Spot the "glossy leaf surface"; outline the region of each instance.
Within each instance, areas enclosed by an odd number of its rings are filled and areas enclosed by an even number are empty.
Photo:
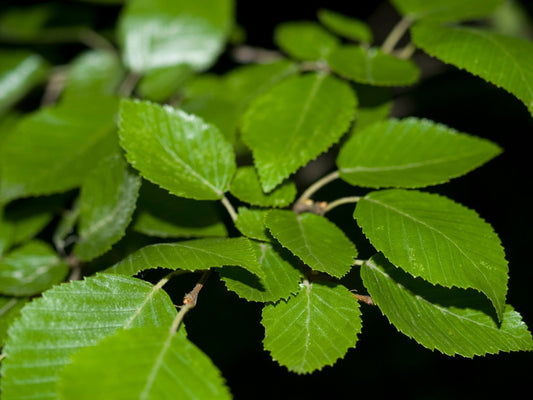
[[[199,118],[168,106],[161,106],[147,102],[131,100],[123,100],[120,107],[119,130],[121,145],[125,149],[128,161],[139,171],[142,176],[176,195],[201,200],[212,200],[221,198],[228,187],[236,168],[232,146],[224,138],[217,128],[204,122]]]
[[[354,115],[357,100],[349,85],[331,76],[319,73],[311,73],[304,75],[291,77],[254,99],[243,118],[242,139],[253,152],[254,161],[264,191],[269,192],[291,174],[337,142],[348,127]]]
[[[354,217],[371,243],[393,263],[416,277],[421,277],[432,283],[450,287],[473,288],[484,293],[492,302],[501,320],[504,312],[507,288],[508,268],[501,242],[489,224],[479,217],[477,213],[442,196],[415,191],[397,190],[386,190],[371,193],[359,201],[354,212]]]
[[[421,187],[445,182],[452,178],[462,175],[478,167],[500,153],[502,149],[491,141],[460,133],[443,125],[427,120],[408,118],[403,120],[390,120],[375,124],[360,131],[345,143],[337,159],[337,164],[342,179],[353,185],[371,187]]]
[[[264,348],[270,352],[273,359],[293,372],[300,373],[309,373],[335,363],[340,358],[344,356],[349,348],[355,347],[357,336],[362,328],[359,305],[350,291],[341,285],[325,284],[317,282],[304,282],[296,296],[290,298],[287,302],[283,301],[265,306],[262,315],[262,323],[265,328]]]
[[[273,210],[266,216],[265,223],[272,235],[285,247],[298,257],[313,270],[323,272],[339,278],[345,275],[350,270],[358,251],[353,244],[336,225],[324,217],[310,213],[297,214],[291,211]]]
[[[454,27],[454,28],[417,25],[411,30],[414,43],[430,55],[467,71],[506,90],[521,100],[533,115],[533,68],[533,43],[523,40],[497,34],[487,30],[465,27]]]
[[[276,43],[284,52],[297,59],[307,61],[313,61],[323,59],[335,48],[339,45],[339,40],[324,29],[319,25],[313,22],[301,21],[297,22],[289,22],[281,24],[276,29],[274,35],[274,39]]]
[[[533,341],[521,317],[510,305],[506,305],[500,326],[494,319],[492,310],[486,299],[471,290],[449,289],[433,286],[419,279],[415,279],[397,269],[379,253],[363,265],[361,272],[364,284],[374,301],[383,313],[398,330],[431,350],[436,349],[445,354],[452,356],[457,354],[467,357],[513,351],[533,350]]]
[[[4,348],[5,358],[2,363],[2,399],[9,400],[33,398],[50,400],[58,398],[57,385],[59,373],[70,361],[70,356],[82,348],[95,345],[102,339],[124,328],[169,326],[176,314],[176,310],[167,294],[148,283],[134,278],[108,274],[101,274],[82,281],[76,281],[58,286],[44,293],[43,297],[34,300],[22,310],[21,317],[12,324],[8,332],[9,337]]]
[[[415,64],[409,60],[403,60],[383,52],[377,48],[366,49],[360,46],[352,45],[346,45],[336,49],[328,55],[327,61],[333,71],[345,77],[358,83],[380,86],[404,86],[414,84],[419,78],[419,71]]]

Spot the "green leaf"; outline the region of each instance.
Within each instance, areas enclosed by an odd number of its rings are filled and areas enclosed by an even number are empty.
[[[134,230],[149,236],[168,238],[220,237],[226,237],[228,234],[225,226],[218,215],[214,203],[205,201],[198,201],[177,197],[144,180],[140,193],[135,219],[132,224]]]
[[[217,126],[229,141],[234,142],[236,131],[243,113],[251,100],[288,76],[296,72],[297,68],[295,64],[286,60],[280,60],[271,63],[246,65],[236,68],[220,78],[208,75],[199,77],[187,87],[186,96],[181,106],[182,110],[198,115],[206,121]]]
[[[23,51],[16,51],[0,50],[0,115],[28,93],[33,87],[45,80],[48,68],[46,62],[40,55]]]
[[[362,327],[359,305],[350,291],[343,286],[329,283],[309,282],[305,281],[297,295],[290,298],[287,302],[283,301],[265,306],[262,314],[262,323],[265,328],[264,348],[270,352],[273,359],[293,372],[300,373],[309,373],[335,363],[338,359],[344,356],[349,348],[355,347],[358,335]]]
[[[426,21],[439,22],[448,22],[484,18],[493,12],[505,0],[470,0],[467,2],[460,0],[434,0],[430,1],[420,0],[392,0],[393,5],[397,8],[402,15],[412,20],[417,20],[422,19]]]
[[[226,286],[230,290],[234,292],[240,297],[249,301],[264,302],[272,302],[281,299],[286,299],[292,294],[297,293],[303,275],[298,266],[297,260],[288,252],[281,248],[273,244],[265,242],[251,242],[256,257],[261,267],[262,274],[255,276],[242,269],[226,267],[220,271],[220,275]]]
[[[297,214],[291,211],[273,210],[266,216],[265,223],[272,235],[285,247],[298,257],[313,270],[323,272],[339,278],[349,272],[357,255],[357,251],[354,245],[337,226],[325,217],[310,213]]]
[[[82,281],[75,281],[58,286],[44,293],[42,298],[35,299],[22,310],[21,317],[12,324],[8,332],[9,337],[3,351],[6,357],[1,364],[2,380],[2,399],[7,400],[25,399],[29,397],[41,400],[58,399],[57,386],[60,371],[70,362],[70,356],[82,348],[95,345],[102,339],[124,328],[169,326],[176,314],[176,310],[167,294],[148,283],[134,278],[109,274],[100,274]]]
[[[29,298],[19,297],[4,297],[0,296],[0,347],[3,347],[7,338],[7,331],[12,322],[20,315],[20,311],[29,300]]]
[[[262,241],[271,241],[271,237],[268,233],[264,223],[266,215],[271,211],[269,210],[253,209],[249,209],[245,207],[238,207],[238,215],[235,224],[236,228],[245,236],[254,239]]]
[[[217,128],[204,122],[199,118],[167,106],[163,107],[152,103],[133,100],[121,100],[119,122],[121,146],[126,150],[127,160],[138,170],[142,176],[179,196],[201,200],[219,200],[228,189],[230,181],[236,169],[235,158],[231,144],[226,141]]]
[[[230,192],[241,201],[257,206],[266,207],[285,207],[291,204],[296,196],[297,192],[295,184],[291,181],[286,181],[274,190],[269,193],[264,193],[254,167],[239,167],[230,186]]]
[[[472,288],[482,292],[492,301],[500,320],[504,313],[508,274],[508,268],[501,242],[489,224],[479,217],[477,213],[442,196],[415,191],[397,190],[385,190],[371,193],[359,201],[354,212],[354,217],[371,243],[394,264],[416,277],[421,277],[434,284],[438,284],[448,287]]]
[[[385,53],[377,48],[371,48],[367,49],[363,47],[355,45],[346,45],[336,49],[328,55],[327,61],[333,71],[345,77],[358,83],[368,84],[378,86],[403,86],[410,85],[418,81],[420,73],[413,61],[400,59]]]
[[[353,185],[369,187],[422,187],[446,182],[452,178],[463,175],[485,163],[500,153],[502,149],[491,141],[460,133],[443,125],[427,120],[408,118],[403,120],[390,120],[374,124],[351,137],[343,146],[337,159],[337,164],[341,178]]]
[[[24,5],[23,7],[9,8],[5,9],[0,16],[0,37],[6,38],[10,41],[14,40],[18,42],[36,39],[40,36],[46,23],[54,13],[50,3],[46,4]]]
[[[533,340],[520,316],[510,305],[506,305],[500,325],[491,317],[492,313],[484,298],[476,292],[459,289],[448,289],[433,286],[419,279],[415,279],[397,269],[379,253],[364,264],[361,271],[363,281],[373,300],[388,319],[400,331],[431,350],[436,349],[447,355],[458,354],[467,357],[497,353],[503,351],[533,350]]]
[[[173,66],[160,68],[149,72],[141,79],[138,85],[137,90],[143,97],[149,100],[159,102],[163,102],[168,99],[180,89],[191,76],[193,72],[190,66],[186,64],[181,64]]]
[[[238,266],[256,274],[261,274],[260,267],[253,251],[251,243],[248,239],[241,237],[239,238],[222,238],[189,240],[176,243],[164,243],[145,246],[127,257],[106,271],[112,273],[130,275],[134,275],[143,270],[160,267],[174,270],[179,269],[191,271],[210,269],[211,267]]]
[[[489,24],[492,30],[501,34],[520,38],[528,40],[531,36],[531,28],[533,20],[529,15],[525,5],[516,0],[508,0],[503,2],[492,14],[489,19]]]
[[[21,296],[28,296],[38,294],[54,285],[63,281],[68,274],[69,269],[65,262],[61,260],[50,246],[43,242],[34,240],[12,251],[4,256],[0,261],[0,293],[4,295]]]
[[[17,198],[63,192],[80,186],[93,165],[112,151],[116,145],[114,117],[117,107],[117,101],[113,98],[92,96],[75,102],[64,102],[57,106],[40,110],[25,117],[4,141],[0,157],[0,202],[5,202]]]
[[[518,98],[526,105],[529,111],[533,114],[533,66],[533,43],[521,39],[504,36],[486,30],[464,27],[450,28],[421,25],[414,26],[411,31],[414,43],[428,54],[480,77],[504,89]]]
[[[312,61],[324,59],[331,51],[339,45],[339,40],[324,29],[319,25],[313,22],[302,21],[296,22],[288,22],[277,26],[274,35],[274,41],[284,52],[297,59],[307,61]]]
[[[303,75],[291,77],[254,99],[243,118],[242,129],[242,140],[252,150],[255,164],[264,191],[269,192],[291,174],[325,151],[345,133],[354,115],[357,100],[350,86],[337,78],[321,73],[311,73]]]
[[[69,235],[71,235],[74,231],[75,226],[78,221],[80,213],[80,199],[78,195],[73,202],[70,209],[63,211],[52,236],[52,241],[54,245],[59,252],[64,253],[65,251],[65,247],[70,244],[70,240]]]
[[[139,328],[121,331],[105,339],[94,347],[85,348],[74,355],[72,363],[67,366],[61,375],[59,389],[62,399],[93,399],[98,398],[119,400],[142,399],[192,399],[196,400],[231,399],[230,393],[224,382],[220,372],[208,357],[182,334],[176,334],[167,328]]]
[[[123,58],[126,65],[135,72],[144,72],[158,68],[186,64],[197,70],[203,70],[208,68],[212,65],[223,48],[233,22],[233,0],[196,0],[192,2],[187,0],[132,0],[124,7],[119,23],[118,34],[123,46]]]
[[[83,53],[72,62],[68,72],[65,87],[62,96],[62,101],[68,101],[72,98],[108,95],[109,96],[115,94],[119,85],[123,78],[124,72],[119,59],[116,54],[107,51],[99,50],[91,50]]]
[[[130,169],[120,153],[116,153],[98,163],[94,169],[89,173],[81,189],[79,239],[74,248],[74,252],[80,260],[87,261],[97,257],[109,250],[111,246],[124,236],[126,228],[129,224],[134,210],[141,182],[141,178]]]
[[[324,26],[336,34],[345,38],[366,43],[371,43],[373,40],[373,36],[371,31],[367,24],[362,21],[329,10],[323,9],[318,12],[318,19]]]

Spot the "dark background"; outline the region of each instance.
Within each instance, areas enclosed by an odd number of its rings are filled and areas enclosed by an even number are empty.
[[[198,306],[186,319],[189,337],[211,357],[221,369],[236,399],[332,399],[363,398],[450,399],[515,397],[531,395],[531,381],[533,357],[531,353],[507,353],[471,359],[446,356],[427,350],[396,331],[375,307],[363,305],[363,329],[356,349],[349,350],[347,356],[335,364],[311,375],[296,375],[277,365],[262,348],[263,329],[260,324],[260,306],[240,300],[212,276],[201,293]],[[502,155],[476,171],[431,190],[440,192],[475,210],[494,227],[503,242],[510,268],[508,301],[520,312],[528,326],[533,328],[533,311],[530,286],[533,280],[530,250],[533,243],[532,227],[533,222],[531,178],[531,139],[533,135],[533,119],[524,105],[506,92],[464,72],[444,65],[418,52],[413,60],[429,73],[414,87],[391,91],[396,101],[392,113],[396,118],[411,115],[428,118],[465,132],[495,141],[506,150]],[[272,36],[273,28],[280,22],[295,20],[315,20],[317,9],[326,7],[370,22],[377,44],[381,42],[400,17],[386,1],[261,1],[239,0],[237,6],[237,20],[247,33],[247,44],[273,49]],[[106,7],[69,1],[57,2],[70,20],[88,21],[98,28],[112,27],[120,7]],[[35,49],[54,63],[66,62],[85,47],[78,44],[34,45]],[[350,215],[352,208],[336,209],[330,216],[352,237],[360,235]],[[197,276],[190,276],[173,283],[169,289],[177,305],[196,281]],[[341,190],[356,194],[354,189],[337,182],[318,195],[326,199]],[[214,72],[223,72],[232,66],[226,55],[215,68]],[[318,169],[325,172],[332,167],[330,158],[324,157],[319,160]],[[1,6],[35,4],[35,1],[2,1]],[[531,16],[533,8],[531,1],[523,2]],[[356,270],[349,279],[357,283]]]

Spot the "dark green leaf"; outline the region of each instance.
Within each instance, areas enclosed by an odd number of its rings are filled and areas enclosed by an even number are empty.
[[[125,328],[169,326],[176,315],[176,310],[167,294],[149,283],[133,278],[109,274],[100,274],[82,281],[76,281],[58,286],[44,293],[43,297],[35,299],[22,310],[21,317],[12,324],[8,332],[9,336],[3,352],[6,357],[2,362],[1,368],[2,378],[2,399],[14,400],[31,398],[41,400],[54,400],[58,398],[57,387],[60,372],[70,361],[70,356],[82,348],[96,345],[99,341],[121,329]]]
[[[12,251],[4,256],[0,261],[0,293],[4,295],[21,296],[28,296],[38,294],[54,285],[63,281],[68,274],[69,270],[68,266],[61,260],[50,246],[43,242],[34,240]]]
[[[533,66],[533,43],[519,39],[501,35],[485,30],[467,27],[459,27],[453,28],[418,25],[412,28],[413,41],[416,45],[432,56],[436,57],[445,62],[456,66],[482,78],[508,91],[522,101],[533,115]]]
[[[53,9],[49,3],[43,4],[25,5],[21,7],[11,8],[7,8],[2,13],[0,17],[0,36],[12,40],[23,41],[38,38],[47,22],[53,14]]]
[[[448,355],[458,354],[467,357],[497,353],[503,351],[533,350],[533,340],[520,316],[510,305],[506,305],[501,324],[497,323],[492,316],[492,311],[486,300],[476,292],[457,289],[448,289],[433,286],[419,279],[415,279],[397,269],[380,254],[373,257],[363,265],[361,272],[364,284],[374,301],[389,320],[400,331],[431,350],[436,349]]]
[[[236,168],[233,150],[231,144],[227,142],[217,128],[204,122],[199,118],[167,106],[163,107],[152,103],[132,100],[122,100],[120,107],[119,132],[122,146],[126,151],[127,160],[140,172],[142,176],[179,196],[203,200],[220,199],[227,190]]]
[[[268,233],[264,223],[266,215],[271,211],[269,210],[253,209],[249,209],[245,207],[238,207],[238,216],[235,222],[236,227],[244,236],[261,241],[270,241],[272,238]]]
[[[480,166],[500,153],[502,149],[490,141],[460,133],[443,125],[427,120],[408,118],[403,120],[390,120],[374,124],[354,135],[342,148],[337,159],[337,164],[342,179],[353,185],[371,187],[422,187],[446,182],[450,179],[464,174]]]
[[[324,217],[310,213],[297,214],[291,211],[273,210],[266,216],[265,223],[272,235],[285,247],[298,257],[313,270],[324,272],[339,278],[345,275],[350,270],[357,255],[357,251],[354,245],[335,224]]]
[[[405,190],[386,190],[371,193],[360,200],[355,209],[354,216],[371,243],[393,263],[416,277],[421,277],[434,284],[438,284],[448,287],[473,288],[484,293],[492,302],[500,319],[503,317],[507,290],[508,268],[504,252],[499,239],[489,224],[479,217],[476,212],[439,195]]]
[[[351,88],[344,82],[326,74],[318,73],[311,73],[303,75],[291,77],[254,99],[243,118],[242,131],[242,139],[253,152],[255,166],[258,172],[263,189],[268,192],[278,185],[291,174],[325,151],[345,133],[354,115],[357,100]]]
[[[107,272],[119,274],[134,275],[143,270],[160,267],[174,270],[179,269],[191,271],[210,269],[211,267],[238,266],[255,274],[262,275],[250,241],[244,237],[239,238],[198,239],[173,243],[165,243],[146,246],[132,254],[111,268]]]
[[[372,33],[369,27],[362,21],[329,10],[323,9],[318,12],[318,18],[323,25],[333,32],[348,39],[369,43],[371,43],[373,39]]]
[[[275,42],[284,52],[297,59],[307,61],[312,61],[324,59],[331,51],[339,45],[339,40],[325,30],[319,25],[313,22],[301,21],[296,22],[290,22],[284,23],[276,27],[274,38]]]
[[[266,207],[285,207],[289,205],[293,202],[297,192],[295,184],[291,181],[286,181],[274,190],[269,193],[264,193],[254,167],[239,167],[230,186],[230,192],[241,201],[257,206]]]
[[[187,64],[181,64],[173,66],[160,68],[149,72],[143,77],[139,83],[137,90],[143,97],[151,101],[162,102],[168,99],[180,89],[193,73],[191,67]]]
[[[256,276],[242,269],[238,268],[225,267],[220,271],[220,275],[226,286],[230,290],[234,292],[240,297],[250,301],[265,302],[272,302],[281,299],[287,299],[290,295],[298,292],[298,286],[304,276],[298,267],[298,261],[288,252],[270,243],[264,242],[260,243],[256,242],[251,242],[256,257],[261,267],[261,274]]]
[[[363,47],[354,45],[346,45],[336,49],[328,55],[327,61],[333,71],[347,78],[356,82],[378,86],[403,86],[410,85],[418,81],[420,72],[414,63],[409,60],[402,60],[384,52],[377,48],[371,48],[367,49]]]
[[[100,161],[87,177],[81,189],[79,239],[73,250],[81,261],[88,261],[106,252],[115,243],[124,236],[126,228],[129,224],[134,210],[141,182],[141,178],[130,169],[121,154],[117,153]]]
[[[138,72],[144,72],[158,68],[186,64],[197,70],[202,70],[211,66],[223,48],[233,22],[233,0],[175,0],[171,1],[163,0],[131,0],[125,7],[120,19],[118,33],[123,46],[123,56],[125,64],[131,69]]]
[[[412,20],[417,20],[422,19],[426,21],[439,22],[447,22],[473,19],[477,19],[488,16],[492,11],[502,4],[504,0],[470,0],[466,2],[462,0],[433,0],[429,1],[421,0],[392,0],[392,2],[402,15]]]
[[[362,327],[359,305],[350,291],[341,285],[337,285],[305,281],[301,286],[299,293],[287,301],[282,301],[264,306],[262,317],[262,323],[265,328],[264,348],[270,352],[273,359],[293,372],[300,373],[308,373],[321,369],[325,366],[332,365],[340,358],[344,356],[349,348],[355,347],[358,335]]]
[[[98,398],[120,400],[143,399],[166,399],[201,400],[232,399],[229,391],[225,384],[220,372],[208,357],[182,334],[176,334],[167,328],[138,328],[120,331],[104,340],[94,347],[87,347],[76,353],[71,364],[62,372],[59,386],[62,399],[93,399]]]
[[[29,300],[29,298],[19,297],[4,297],[0,296],[0,347],[4,347],[3,346],[7,338],[7,331],[12,322],[18,317],[22,308]]]

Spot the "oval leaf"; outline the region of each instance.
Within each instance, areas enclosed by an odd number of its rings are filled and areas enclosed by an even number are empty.
[[[254,167],[242,167],[237,169],[235,176],[231,184],[230,192],[241,201],[254,205],[264,207],[284,207],[290,205],[293,201],[297,192],[295,184],[290,181],[286,181],[274,190],[269,193],[264,193]]]
[[[466,2],[462,0],[434,0],[430,1],[420,0],[390,0],[403,16],[413,20],[421,20],[436,22],[448,22],[481,18],[487,16],[505,1],[503,0],[470,0]]]
[[[219,371],[209,358],[182,334],[176,334],[167,328],[137,328],[122,331],[102,341],[96,346],[83,349],[75,354],[71,363],[63,371],[59,385],[59,390],[63,399],[93,399],[98,398],[120,400],[143,399],[188,399],[195,400],[232,399],[230,394]]]
[[[191,271],[208,269],[212,267],[221,267],[226,265],[242,267],[255,274],[262,274],[249,239],[242,238],[221,238],[192,240],[175,243],[165,243],[146,246],[133,253],[105,272],[129,275],[134,275],[143,270],[155,268],[181,269]]]
[[[283,249],[266,242],[260,243],[251,241],[251,243],[256,257],[261,267],[261,274],[253,275],[242,269],[238,269],[229,267],[224,268],[220,271],[220,275],[226,286],[230,290],[234,292],[240,297],[250,301],[265,302],[270,302],[288,298],[292,294],[298,292],[298,286],[303,276],[296,263],[296,259]]]
[[[133,100],[122,100],[120,107],[119,133],[122,147],[126,150],[127,159],[138,170],[142,176],[168,190],[175,195],[201,200],[220,199],[228,189],[230,181],[236,169],[232,146],[224,138],[217,128],[204,122],[199,118],[167,106],[163,107],[152,103]]]
[[[340,278],[350,271],[357,253],[355,246],[336,225],[324,217],[309,213],[297,214],[291,211],[274,210],[267,215],[265,223],[273,236],[285,247],[298,257],[313,270],[324,272],[333,276]]]
[[[421,187],[445,182],[452,178],[462,175],[478,167],[500,153],[500,147],[487,140],[467,135],[428,120],[421,120],[414,118],[408,118],[400,121],[392,120],[374,124],[355,135],[343,146],[337,159],[340,175],[342,179],[353,185],[371,187]]]
[[[261,241],[269,241],[272,239],[268,232],[264,223],[266,215],[271,211],[269,210],[248,209],[245,207],[238,207],[238,216],[235,222],[235,226],[244,236]]]
[[[334,77],[319,73],[311,73],[304,75],[291,77],[254,99],[243,118],[242,139],[253,152],[254,161],[264,191],[269,192],[291,174],[337,142],[347,129],[354,115],[357,100],[350,86]]]
[[[277,26],[274,35],[274,39],[276,43],[284,52],[297,59],[307,61],[313,61],[323,59],[336,47],[339,45],[339,40],[325,30],[319,25],[313,22],[302,21],[285,23]]]
[[[227,36],[233,22],[233,0],[197,0],[193,2],[186,0],[134,0],[128,2],[122,13],[119,23],[118,34],[123,46],[123,58],[126,65],[134,71],[143,72],[157,68],[181,64],[187,64],[197,70],[202,70],[211,66],[223,48]]]
[[[360,46],[352,45],[348,45],[337,48],[327,56],[327,61],[333,71],[355,82],[379,86],[401,86],[410,85],[418,81],[419,77],[419,70],[412,61],[399,59],[376,48],[367,49]]]
[[[349,39],[367,43],[371,43],[373,39],[373,36],[371,31],[367,24],[360,20],[343,15],[329,10],[323,9],[318,12],[318,19],[324,26],[336,34]]]
[[[36,295],[56,284],[61,282],[65,279],[69,272],[69,267],[62,261],[51,247],[43,242],[35,240],[28,243],[20,247],[5,255],[0,261],[0,293],[5,295],[22,296]]]
[[[416,277],[421,277],[432,283],[449,287],[472,288],[482,292],[492,301],[500,320],[504,313],[508,274],[508,268],[501,242],[490,225],[480,218],[476,212],[438,195],[406,190],[386,190],[372,193],[359,200],[354,213],[354,217],[372,244],[394,264]]]
[[[459,27],[453,28],[418,25],[411,30],[414,43],[428,54],[448,63],[465,70],[508,91],[522,101],[527,107],[531,114],[533,114],[533,66],[533,43],[520,39],[501,35],[485,30],[466,27]]]
[[[80,260],[85,261],[92,259],[104,253],[125,234],[125,230],[131,220],[131,216],[134,210],[141,182],[141,178],[130,169],[121,154],[115,154],[99,162],[87,177],[81,189],[79,240],[74,248],[74,252]]]
[[[148,283],[134,278],[108,274],[100,274],[82,281],[76,281],[58,286],[44,293],[42,298],[35,299],[22,310],[21,317],[12,324],[8,332],[9,336],[3,351],[6,357],[1,364],[2,382],[2,398],[6,400],[25,399],[53,400],[58,398],[57,387],[60,372],[70,361],[70,356],[82,348],[95,345],[102,339],[123,328],[169,326],[176,315],[176,310],[167,294]]]
[[[306,281],[301,286],[301,290],[295,297],[291,297],[287,302],[281,301],[275,304],[267,305],[263,308],[262,321],[265,331],[264,348],[270,352],[273,359],[290,370],[297,373],[309,373],[335,363],[340,358],[344,356],[349,348],[355,347],[358,335],[362,328],[359,305],[350,291],[343,286],[316,282],[310,283]]]
[[[510,305],[506,305],[500,325],[491,316],[491,308],[486,306],[486,300],[476,292],[435,287],[419,279],[415,279],[397,269],[381,255],[376,255],[364,264],[361,271],[363,282],[373,300],[388,319],[400,331],[431,350],[436,349],[447,355],[458,354],[467,357],[497,353],[503,351],[533,350],[533,340],[520,316]]]

